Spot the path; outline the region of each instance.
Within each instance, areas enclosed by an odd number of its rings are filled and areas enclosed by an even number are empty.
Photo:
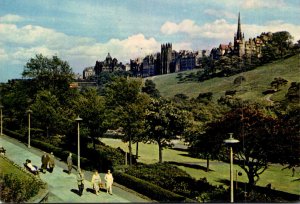
[[[70,175],[64,172],[64,170],[67,169],[67,164],[57,159],[55,160],[56,166],[54,169],[53,173],[46,172],[46,174],[40,173],[40,177],[44,182],[48,183],[49,189],[49,193],[48,202],[53,203],[67,203],[78,202],[93,203],[97,202],[106,203],[110,202],[114,203],[121,202],[151,202],[149,199],[143,198],[136,193],[132,191],[126,189],[120,185],[114,182],[113,189],[113,195],[108,194],[103,191],[98,196],[91,192],[86,191],[87,188],[92,188],[91,182],[92,172],[85,171],[85,189],[81,197],[76,193],[78,189],[77,186],[76,173],[75,168]],[[6,150],[6,156],[11,160],[22,167],[26,159],[30,159],[34,165],[40,166],[41,160],[42,151],[33,147],[27,148],[25,144],[4,135],[0,137],[0,146],[3,146]],[[103,181],[104,181],[104,174],[100,174]]]

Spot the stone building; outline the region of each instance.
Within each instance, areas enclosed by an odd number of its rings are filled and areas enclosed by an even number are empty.
[[[94,67],[92,66],[90,67],[88,67],[84,68],[83,73],[83,79],[87,79],[92,77],[95,76]]]
[[[161,47],[161,74],[166,74],[171,73],[170,64],[171,66],[172,58],[172,44],[170,43],[166,43],[168,44],[162,44]]]
[[[110,55],[110,53],[109,52],[105,60],[103,61],[96,61],[96,63],[94,67],[94,71],[96,76],[97,76],[102,72],[109,72],[120,71],[125,70],[125,66],[121,63],[118,63],[118,60],[116,58],[112,58]]]
[[[219,59],[219,57],[226,55],[236,55],[240,57],[247,57],[252,56],[261,57],[262,55],[262,48],[266,42],[267,43],[272,37],[272,33],[271,32],[265,33],[263,33],[255,38],[250,38],[247,42],[244,37],[244,33],[242,33],[242,30],[240,16],[240,12],[238,15],[238,20],[237,31],[234,36],[234,41],[233,46],[231,42],[227,45],[228,44],[220,44],[218,48],[213,48],[211,51],[211,57],[214,59]]]

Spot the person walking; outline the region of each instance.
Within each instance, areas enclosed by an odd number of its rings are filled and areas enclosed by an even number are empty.
[[[49,155],[45,152],[43,152],[43,154],[41,158],[41,164],[42,162],[41,167],[41,171],[44,173],[46,173],[47,168],[50,156],[49,158]]]
[[[93,186],[93,188],[95,191],[96,195],[99,195],[101,182],[101,178],[97,170],[95,170],[93,174],[91,182]]]
[[[78,171],[77,178],[78,187],[79,191],[79,194],[81,197],[84,189],[84,174],[83,170],[79,169]]]
[[[69,155],[67,159],[68,173],[69,174],[71,174],[73,164],[72,157],[72,153],[69,153]]]
[[[112,191],[113,177],[112,173],[111,173],[109,169],[108,171],[105,175],[105,178],[104,178],[106,182],[106,186],[107,194],[108,192],[111,196],[112,195]]]
[[[50,153],[49,164],[49,172],[52,173],[55,166],[55,158],[53,152]]]

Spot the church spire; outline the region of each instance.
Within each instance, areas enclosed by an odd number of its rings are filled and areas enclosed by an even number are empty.
[[[237,35],[237,40],[241,40],[243,38],[241,30],[240,16],[240,12],[239,11],[238,18],[238,24],[237,33],[236,37]]]

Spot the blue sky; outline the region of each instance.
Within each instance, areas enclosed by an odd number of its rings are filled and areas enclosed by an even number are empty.
[[[273,32],[285,30],[289,31],[297,42],[300,38],[300,0],[221,0],[215,1],[205,0],[68,0],[0,0],[0,82],[5,82],[10,79],[20,78],[25,64],[31,58],[40,53],[49,57],[56,55],[69,62],[75,73],[82,73],[83,67],[94,66],[96,60],[104,60],[108,52],[124,64],[131,59],[160,51],[160,44],[168,42],[173,43],[173,49],[178,51],[182,49],[195,50],[210,49],[217,46],[221,43],[228,43],[232,41],[237,28],[237,20],[238,12],[241,12],[242,29],[246,38],[255,37],[262,32]]]

